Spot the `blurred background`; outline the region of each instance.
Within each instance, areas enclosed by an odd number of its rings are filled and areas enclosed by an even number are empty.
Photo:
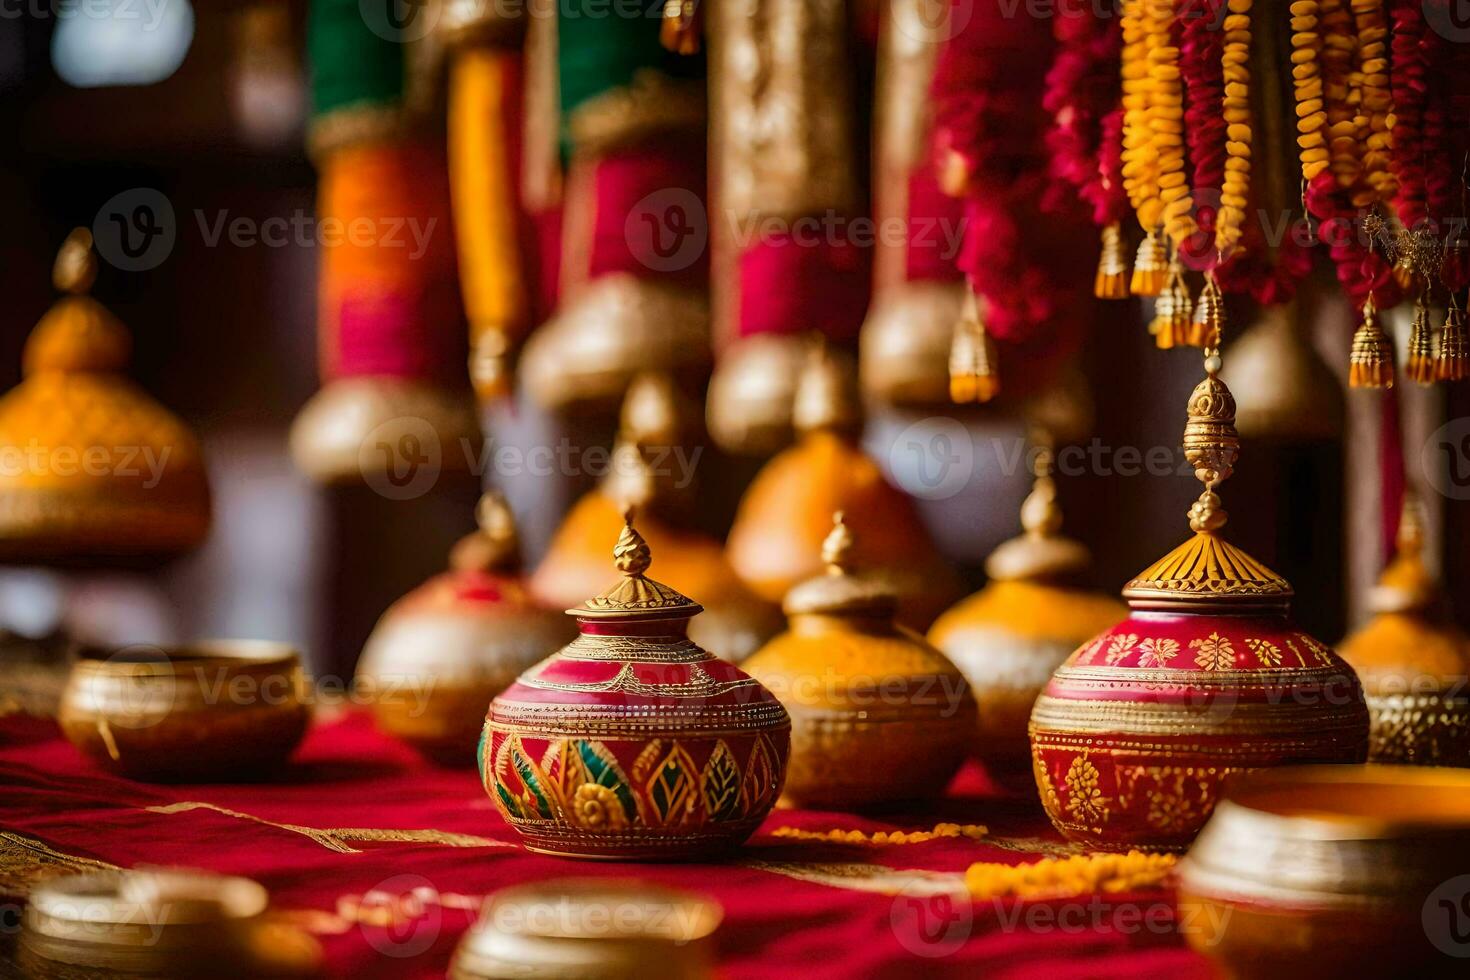
[[[0,622],[16,636],[43,637],[59,632],[108,645],[214,636],[268,637],[298,644],[317,673],[347,675],[373,623],[391,601],[444,566],[449,546],[470,528],[481,482],[504,482],[520,514],[526,558],[536,560],[568,504],[593,481],[589,474],[524,475],[444,473],[424,497],[389,501],[368,487],[322,488],[294,470],[286,445],[291,419],[317,387],[316,288],[319,249],[308,243],[238,245],[212,236],[220,221],[313,214],[317,176],[304,148],[310,101],[303,2],[91,0],[91,15],[60,16],[48,2],[7,5],[0,29],[0,243],[0,387],[17,384],[25,337],[55,298],[50,272],[57,247],[73,227],[88,227],[116,196],[154,189],[172,209],[173,246],[155,267],[131,272],[103,262],[92,294],[126,323],[135,340],[130,375],[203,435],[214,498],[215,525],[203,549],[157,569],[119,570],[0,568]],[[1343,417],[1339,434],[1326,438],[1248,441],[1226,496],[1235,540],[1293,580],[1303,627],[1334,639],[1360,618],[1362,593],[1385,559],[1378,512],[1378,392],[1354,392],[1320,411]],[[1177,447],[1187,394],[1201,375],[1197,357],[1157,353],[1129,303],[1091,334],[1079,363],[1096,418],[1080,446],[1103,450],[1059,482],[1067,530],[1094,550],[1093,585],[1110,592],[1184,536],[1186,509],[1198,491],[1189,476],[1128,475],[1119,448]],[[919,504],[941,550],[977,586],[984,555],[1018,530],[1017,509],[1031,482],[1017,455],[1026,426],[1006,409],[956,411],[973,445],[973,473],[958,494]],[[481,420],[500,444],[611,444],[611,421],[551,417],[523,399]],[[1470,411],[1464,386],[1401,391],[1410,473],[1450,462],[1420,451],[1440,424]],[[1425,489],[1428,517],[1462,625],[1470,614],[1466,507]],[[707,445],[700,459],[700,524],[722,535],[756,461],[729,459]],[[916,463],[898,439],[934,414],[871,406],[864,443],[902,486]],[[1346,306],[1306,299],[1298,313],[1334,352],[1348,334]]]

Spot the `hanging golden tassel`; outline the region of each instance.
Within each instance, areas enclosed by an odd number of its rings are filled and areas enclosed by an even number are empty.
[[[1407,292],[1422,285],[1414,253],[1409,250],[1405,250],[1394,264],[1392,271],[1393,278],[1400,287]]]
[[[1433,335],[1425,295],[1422,291],[1415,303],[1407,349],[1405,373],[1412,380],[1421,385],[1427,385],[1434,382],[1437,368],[1435,358]]]
[[[1101,249],[1094,287],[1095,296],[1100,299],[1116,300],[1125,299],[1130,295],[1126,252],[1121,227],[1117,221],[1103,227],[1101,234]]]
[[[1168,270],[1167,252],[1159,229],[1152,229],[1140,244],[1136,255],[1130,283],[1130,290],[1133,295],[1150,297],[1159,296],[1165,284]]]
[[[665,0],[660,31],[660,42],[667,50],[683,55],[691,55],[699,52],[701,27],[697,0]]]
[[[1470,375],[1470,349],[1467,349],[1466,326],[1464,316],[1452,293],[1449,308],[1442,330],[1435,366],[1435,378],[1442,381],[1459,381]]]
[[[1169,263],[1166,281],[1155,302],[1154,313],[1149,329],[1160,349],[1169,349],[1187,341],[1193,316],[1193,301],[1184,278],[1184,267],[1176,253]]]
[[[1388,340],[1377,320],[1374,301],[1371,293],[1363,308],[1363,319],[1352,340],[1349,379],[1351,387],[1391,388],[1394,380],[1393,352]]]
[[[1208,274],[1198,302],[1194,307],[1193,316],[1187,332],[1186,341],[1189,345],[1200,347],[1218,347],[1223,331],[1225,315],[1223,294],[1212,271]]]
[[[972,289],[967,289],[961,316],[955,327],[949,360],[951,400],[957,404],[988,402],[999,392],[999,380],[995,345],[980,319],[978,298]]]

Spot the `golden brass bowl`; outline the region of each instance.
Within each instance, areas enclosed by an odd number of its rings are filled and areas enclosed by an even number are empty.
[[[478,922],[462,939],[448,973],[450,980],[498,980],[502,978],[578,978],[582,980],[698,980],[713,976],[714,956],[712,936],[724,915],[717,903],[694,894],[638,881],[599,879],[566,879],[504,889],[493,897]]]
[[[1470,773],[1453,769],[1371,765],[1290,767],[1259,771],[1231,779],[1224,798],[1179,868],[1181,922],[1192,946],[1215,960],[1227,976],[1244,978],[1415,977],[1464,976],[1470,951]]]
[[[272,977],[313,975],[320,963],[320,948],[308,935],[268,920],[266,890],[252,879],[185,871],[121,871],[61,877],[38,886],[29,897],[17,956],[26,976],[47,978],[98,977]]]
[[[297,653],[287,645],[265,641],[219,640],[166,650],[153,647],[133,647],[82,656],[73,666],[57,717],[64,734],[77,748],[101,766],[128,777],[151,780],[231,780],[264,772],[283,763],[303,736],[309,716],[306,683]]]

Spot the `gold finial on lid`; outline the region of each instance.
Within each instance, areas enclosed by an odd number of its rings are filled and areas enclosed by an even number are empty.
[[[823,542],[821,556],[829,574],[835,575],[848,573],[854,539],[852,532],[846,523],[844,511],[838,510],[833,517],[834,526]]]
[[[1184,452],[1204,490],[1189,510],[1190,526],[1197,533],[1129,582],[1122,593],[1135,608],[1147,608],[1226,604],[1240,607],[1283,607],[1294,592],[1288,582],[1277,573],[1217,535],[1228,519],[1215,489],[1232,474],[1239,451],[1239,437],[1235,427],[1235,402],[1229,389],[1218,376],[1222,363],[1218,347],[1220,337],[1209,338],[1204,351],[1205,377],[1191,393],[1183,443]]]
[[[860,426],[861,416],[853,372],[835,357],[819,339],[814,343],[798,379],[794,401],[792,418],[795,429],[802,434],[823,429],[848,433]]]
[[[614,563],[623,576],[611,589],[566,612],[580,618],[689,618],[702,611],[703,607],[670,587],[644,576],[651,564],[651,552],[645,540],[633,525],[634,507],[626,506],[623,512],[625,524],[613,549]]]
[[[1084,571],[1092,559],[1085,545],[1061,535],[1063,520],[1053,473],[1054,457],[1050,433],[1037,429],[1032,436],[1034,447],[1032,455],[1033,489],[1022,504],[1020,515],[1024,533],[999,544],[985,561],[986,573],[993,579],[1002,581],[1055,579],[1068,577]]]
[[[602,483],[601,493],[625,507],[631,505],[641,510],[656,509],[661,513],[682,506],[688,495],[688,486],[675,483],[667,468],[656,472],[650,454],[664,454],[681,445],[688,413],[671,378],[663,373],[647,372],[637,376],[624,396],[618,434],[612,453],[612,465]]]
[[[518,533],[513,514],[502,493],[496,490],[484,492],[477,504],[475,514],[478,528],[460,540],[451,552],[450,566],[459,571],[479,570],[507,572],[517,570],[520,564],[520,547]]]
[[[844,614],[892,616],[896,608],[896,594],[891,584],[882,575],[862,574],[855,568],[854,557],[856,539],[843,511],[836,511],[833,517],[833,528],[823,541],[822,559],[826,567],[823,572],[796,585],[789,590],[783,600],[783,610],[789,615],[814,614]]]
[[[1413,490],[1405,491],[1396,540],[1396,554],[1367,595],[1367,606],[1374,614],[1421,612],[1432,610],[1439,602],[1440,593],[1437,581],[1426,566],[1424,558],[1425,535],[1423,506]]]
[[[58,291],[76,295],[87,293],[96,279],[97,262],[93,247],[93,236],[88,229],[78,227],[70,233],[59,250],[53,266],[53,284]]]
[[[651,446],[668,447],[678,444],[683,426],[678,396],[671,378],[666,373],[646,372],[634,378],[623,400],[620,419],[620,437],[641,447]]]

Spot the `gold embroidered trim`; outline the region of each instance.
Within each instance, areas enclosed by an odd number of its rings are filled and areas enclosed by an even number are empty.
[[[689,680],[681,683],[649,684],[639,680],[631,663],[626,663],[611,680],[582,683],[561,683],[542,680],[529,674],[522,676],[520,683],[532,688],[579,693],[623,693],[646,697],[701,698],[722,695],[736,689],[757,685],[753,678],[746,677],[724,682],[717,681],[698,665],[690,665]]]
[[[49,879],[66,875],[82,873],[111,872],[121,870],[116,866],[102,861],[61,852],[38,840],[15,832],[0,831],[0,893],[23,896],[28,895],[31,889]]]
[[[348,842],[382,842],[426,844],[460,848],[491,847],[515,848],[510,843],[472,835],[447,832],[433,829],[405,830],[370,828],[317,828],[278,822],[204,802],[184,801],[171,804],[147,807],[148,812],[163,814],[176,814],[202,809],[305,836],[328,850],[344,854],[361,853],[360,849],[352,847]]]
[[[737,862],[742,866],[772,873],[799,880],[852,891],[892,895],[901,894],[918,896],[965,893],[965,883],[963,875],[952,873],[895,869],[867,863],[830,863],[774,861],[751,859]]]

